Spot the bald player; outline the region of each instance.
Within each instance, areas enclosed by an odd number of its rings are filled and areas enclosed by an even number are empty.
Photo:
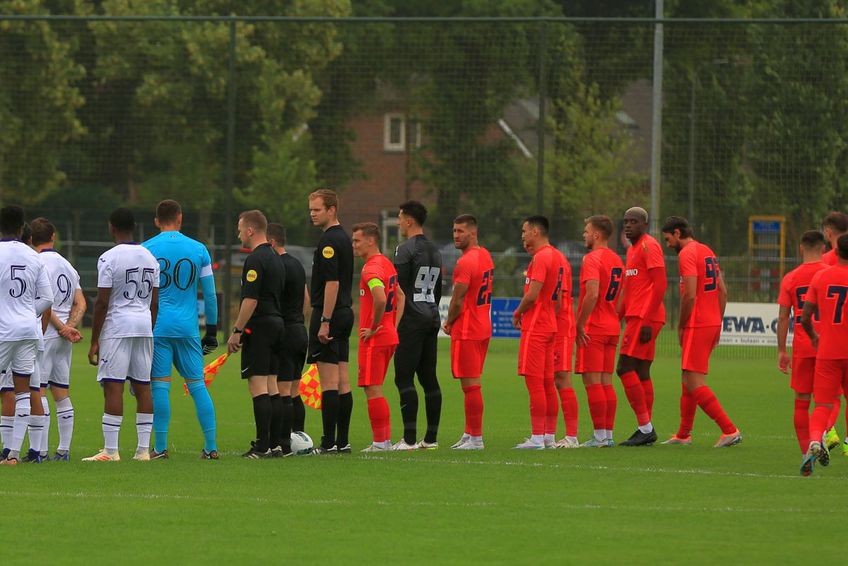
[[[619,311],[625,316],[625,328],[618,359],[617,371],[629,403],[636,417],[638,428],[621,446],[638,446],[651,445],[658,439],[651,421],[651,414],[654,395],[650,372],[655,353],[656,339],[665,322],[665,308],[663,302],[667,281],[663,251],[658,241],[648,234],[648,213],[644,208],[632,207],[626,211],[623,222],[625,235],[631,244],[626,253],[626,266]]]

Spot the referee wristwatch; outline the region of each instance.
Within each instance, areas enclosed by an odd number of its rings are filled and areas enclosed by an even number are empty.
[[[240,329],[236,326],[234,326],[232,330],[233,333],[235,334],[239,334],[243,333],[243,329]]]
[[[320,318],[320,323],[330,323],[331,321],[331,317],[326,317],[322,315]]]

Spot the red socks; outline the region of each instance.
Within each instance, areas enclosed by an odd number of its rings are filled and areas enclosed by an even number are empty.
[[[545,434],[555,434],[557,430],[559,406],[558,397],[553,378],[544,380],[544,388],[546,403],[546,415]]]
[[[837,420],[840,414],[841,405],[839,396],[837,397],[833,405],[833,407],[829,415],[827,423],[827,430],[835,426]],[[846,415],[848,415],[848,405],[846,405]]]
[[[546,426],[546,415],[547,407],[544,383],[544,379],[540,376],[525,376],[525,383],[529,394],[530,404],[531,430],[533,435],[544,435]]]
[[[646,425],[650,420],[650,415],[646,405],[644,390],[638,375],[635,371],[629,371],[620,377],[623,386],[629,403],[635,414],[639,426]]]
[[[371,424],[373,436],[373,441],[376,443],[388,441],[391,437],[389,405],[384,397],[368,399],[367,404],[369,417]]]
[[[603,386],[599,384],[586,385],[586,390],[588,401],[589,409],[594,430],[604,430],[606,423],[606,414],[607,408],[606,397]]]
[[[690,437],[698,404],[693,394],[689,392],[685,385],[682,385],[682,391],[680,403],[680,425],[676,437],[685,439]]]
[[[810,440],[810,420],[809,409],[811,402],[809,399],[795,399],[794,406],[794,426],[798,442],[802,453],[806,453]]]
[[[736,431],[736,427],[725,413],[717,399],[709,387],[704,385],[695,389],[693,393],[697,403],[706,414],[712,418],[721,429],[723,434],[731,434]]]
[[[603,385],[603,389],[606,401],[605,422],[604,430],[613,431],[617,404],[617,396],[612,384],[607,385]]]
[[[566,436],[577,437],[578,433],[578,403],[576,394],[573,388],[569,387],[567,388],[559,389],[559,393],[565,425]]]
[[[652,416],[652,410],[654,402],[654,390],[652,381],[650,378],[645,380],[640,380],[640,383],[643,389],[646,408],[648,415],[648,419],[650,420]]]
[[[830,428],[829,423],[828,425],[832,410],[823,405],[816,405],[810,417],[809,432],[809,439],[811,440],[820,441],[824,432]],[[808,447],[808,446],[802,449],[805,453]]]
[[[464,393],[466,422],[465,427],[465,433],[477,437],[482,436],[482,420],[484,408],[480,385],[462,387]]]

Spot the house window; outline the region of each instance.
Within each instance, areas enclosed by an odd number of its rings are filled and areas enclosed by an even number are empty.
[[[406,138],[406,128],[405,119],[402,114],[386,114],[384,121],[384,151],[404,151],[406,146],[405,142]]]

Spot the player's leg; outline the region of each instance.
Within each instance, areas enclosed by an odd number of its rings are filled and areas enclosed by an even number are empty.
[[[648,414],[648,418],[651,419],[652,415],[655,395],[654,392],[653,382],[651,376],[651,369],[653,361],[652,359],[650,360],[637,360],[636,372],[639,377],[641,386],[642,386],[645,404]]]
[[[305,406],[302,398],[300,394],[300,387],[301,379],[299,378],[292,382],[292,432],[305,432]]]
[[[417,418],[419,402],[418,394],[415,385],[415,372],[418,367],[423,353],[424,346],[421,333],[413,330],[407,330],[400,335],[397,351],[394,358],[395,382],[399,395],[401,416],[403,423],[403,439],[398,444],[398,449],[404,450],[414,448],[417,441]]]
[[[422,340],[422,351],[417,369],[418,379],[424,392],[425,408],[427,427],[424,438],[420,444],[422,448],[436,448],[442,408],[442,394],[437,376],[438,341],[439,329],[435,328],[427,331]]]
[[[104,441],[104,448],[96,454],[87,458],[83,458],[83,461],[119,461],[119,435],[123,417],[123,393],[125,379],[105,377],[104,367],[112,367],[112,360],[106,358],[109,362],[103,362],[104,351],[103,347],[114,340],[101,340],[101,363],[98,369],[98,380],[103,390],[104,396],[104,411],[101,422]]]
[[[368,453],[391,450],[390,409],[384,396],[382,386],[391,356],[395,349],[390,346],[374,346],[360,342],[359,355],[358,386],[363,387],[367,401],[368,414],[372,430],[372,444],[361,451]]]
[[[482,427],[484,408],[481,385],[481,377],[488,346],[489,340],[463,340],[451,338],[451,371],[454,378],[460,380],[464,398],[465,425],[463,434],[458,441],[451,446],[452,449],[479,450],[484,449]]]
[[[47,392],[47,384],[45,383],[40,388],[40,400],[43,411],[43,430],[40,445],[38,449],[40,458],[49,459],[49,441],[50,419],[51,415]]]
[[[152,337],[135,337],[126,339],[131,353],[127,374],[137,404],[136,419],[137,446],[134,458],[135,460],[144,461],[150,460],[149,450],[154,418],[154,409],[151,386],[151,375],[154,341]]]
[[[278,373],[277,378],[277,388],[281,405],[281,421],[279,434],[280,444],[284,457],[292,454],[291,446],[292,420],[293,413],[292,408],[292,380],[281,377],[282,373]],[[293,374],[288,370],[284,373],[290,377]],[[285,366],[291,368],[290,363]],[[281,370],[283,365],[281,362]]]
[[[242,456],[249,459],[257,459],[271,456],[271,435],[272,403],[269,388],[269,377],[273,376],[275,385],[276,381],[276,374],[271,374],[272,357],[273,353],[271,345],[276,344],[278,336],[270,333],[273,329],[264,324],[260,321],[249,321],[250,332],[244,332],[242,339],[242,352],[241,356],[242,378],[247,380],[249,393],[252,399],[255,428],[255,439],[250,449]]]
[[[793,357],[791,367],[791,377],[790,386],[794,393],[794,402],[793,423],[801,453],[805,454],[809,446],[810,438],[810,409],[815,371],[815,358],[801,358]]]
[[[556,449],[556,434],[558,421],[559,405],[559,400],[554,380],[554,364],[555,336],[551,336],[549,346],[546,350],[545,355],[544,380],[543,384],[545,395],[545,402],[546,406],[545,417],[545,427],[544,444],[546,449]]]
[[[339,369],[338,374],[338,391],[339,395],[338,410],[338,417],[336,425],[336,441],[339,453],[350,453],[349,432],[353,406],[353,396],[351,388],[349,373],[349,341],[353,326],[353,313],[351,309],[338,309],[339,330],[333,341],[338,348]],[[333,319],[337,318],[336,312]]]
[[[275,363],[274,371],[274,375],[268,377],[267,387],[271,404],[271,415],[269,439],[269,443],[272,457],[282,457],[291,454],[290,449],[287,453],[284,449],[284,445],[290,445],[290,435],[288,439],[289,443],[284,443],[283,432],[283,404],[279,390],[277,374],[278,370]]]
[[[172,366],[176,361],[175,343],[177,339],[164,337],[154,337],[154,342],[151,372],[151,390],[153,405],[153,434],[154,438],[153,449],[150,454],[152,459],[163,459],[168,457],[168,435],[171,415],[170,398]],[[189,377],[196,378],[195,374]],[[187,374],[182,374],[184,378]]]
[[[588,344],[577,344],[576,372],[581,374],[587,396],[589,410],[593,426],[593,437],[582,445],[586,447],[599,447],[606,446],[606,434],[605,430],[607,414],[607,404],[606,395],[601,377],[604,369],[604,344],[596,337],[590,337]]]
[[[555,445],[559,448],[574,448],[580,446],[577,439],[578,429],[578,403],[571,379],[574,338],[567,335],[557,335],[554,351],[554,384],[559,396],[565,427],[565,437]]]
[[[7,457],[0,464],[7,465],[16,465],[20,458],[20,452],[30,419],[31,407],[30,377],[35,370],[36,340],[24,340],[0,343],[0,367],[9,367],[12,375],[13,388],[15,397],[15,406],[12,436]]]
[[[7,370],[0,377],[3,383],[0,387],[0,443],[2,441],[3,451],[0,455],[0,461],[6,458],[9,451],[13,430],[15,414],[15,397],[14,388],[12,380],[11,371]]]
[[[518,372],[524,379],[529,398],[529,406],[531,430],[531,437],[524,442],[515,446],[519,449],[544,449],[544,438],[546,419],[546,399],[544,387],[545,358],[544,349],[546,342],[543,335],[522,333],[520,338]]]
[[[307,354],[308,346],[308,338],[306,329],[304,325],[294,325],[296,326],[286,328],[287,344],[295,344],[295,339],[288,336],[296,337],[297,347],[292,347],[289,355],[292,362],[291,387],[292,413],[292,431],[304,432],[305,422],[305,407],[302,399],[300,395],[300,381],[303,371]]]
[[[829,462],[829,454],[826,446],[821,441],[826,429],[835,402],[842,390],[843,380],[843,365],[841,360],[816,359],[815,374],[813,388],[815,407],[810,418],[810,441],[809,446],[801,465],[801,476],[809,476],[813,471],[813,463],[817,460],[825,467]]]
[[[638,429],[621,445],[626,446],[634,445],[636,438],[653,431],[641,382],[637,370],[638,359],[622,353],[619,357],[616,373],[620,379],[629,403],[636,417]],[[627,347],[623,343],[622,348]]]
[[[72,343],[58,337],[47,341],[45,347],[45,357],[50,359],[51,370],[47,377],[50,390],[53,399],[59,437],[58,445],[53,460],[58,461],[69,461],[69,454],[74,428],[75,413],[70,396],[70,370],[72,351]]]
[[[252,459],[271,457],[270,445],[271,419],[272,409],[270,395],[268,388],[268,375],[252,375],[247,378],[249,393],[252,399],[256,438],[250,450],[242,456]]]
[[[320,448],[326,451],[336,451],[336,426],[338,421],[339,401],[338,385],[339,381],[339,364],[326,362],[318,361],[317,366],[322,391],[321,406],[323,431]]]
[[[29,438],[29,449],[26,456],[20,461],[24,462],[39,463],[43,461],[40,452],[42,445],[45,426],[45,412],[41,392],[40,363],[43,356],[43,350],[38,350],[36,357],[36,361],[30,379],[29,385],[31,394],[30,398],[31,410],[27,430]]]

